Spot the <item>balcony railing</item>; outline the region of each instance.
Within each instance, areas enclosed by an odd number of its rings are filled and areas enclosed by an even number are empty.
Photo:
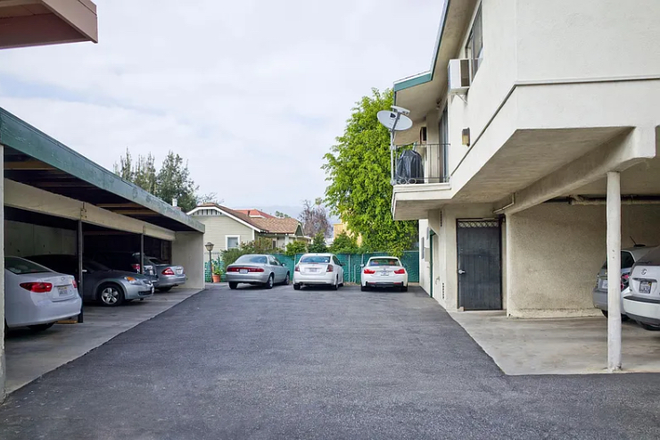
[[[449,176],[447,172],[447,155],[449,144],[416,144],[408,146],[399,147],[396,152],[394,162],[393,185],[399,185],[445,183],[449,182]]]

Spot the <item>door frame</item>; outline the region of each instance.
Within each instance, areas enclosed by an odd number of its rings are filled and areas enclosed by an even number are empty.
[[[462,302],[461,287],[460,289],[461,277],[458,273],[460,269],[460,254],[459,247],[460,245],[458,237],[459,225],[460,222],[497,222],[498,243],[499,249],[499,272],[500,276],[499,283],[499,308],[494,310],[504,310],[504,293],[503,288],[504,284],[503,261],[504,255],[502,245],[502,230],[503,220],[501,216],[497,218],[479,218],[475,219],[465,218],[456,219],[456,258],[457,280],[457,304],[458,308],[463,307]]]

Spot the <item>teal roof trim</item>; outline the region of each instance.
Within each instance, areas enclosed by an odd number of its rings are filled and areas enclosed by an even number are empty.
[[[4,109],[0,107],[0,144],[7,146],[67,173],[90,184],[147,208],[199,232],[204,232],[205,228],[203,224],[139,187],[125,180],[47,135]]]
[[[451,0],[446,0],[443,8],[440,27],[437,36],[432,59],[431,68],[427,72],[413,77],[400,80],[394,83],[393,90],[395,94],[395,104],[396,102],[396,92],[417,86],[432,81],[436,68],[439,51],[446,23],[449,6]]]

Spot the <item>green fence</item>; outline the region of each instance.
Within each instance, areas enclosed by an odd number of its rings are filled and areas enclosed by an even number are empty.
[[[360,283],[361,269],[361,265],[367,262],[370,257],[375,256],[384,256],[388,253],[370,253],[368,254],[338,254],[337,256],[344,268],[344,281],[350,283]],[[409,282],[419,283],[419,251],[406,251],[401,259],[403,265],[407,270],[409,278]],[[274,254],[276,258],[287,266],[292,274],[295,266],[303,254],[298,254],[294,257],[281,254]],[[222,266],[221,254],[213,252],[212,255],[213,263]],[[207,282],[211,282],[211,274],[208,260],[205,263],[205,276]]]

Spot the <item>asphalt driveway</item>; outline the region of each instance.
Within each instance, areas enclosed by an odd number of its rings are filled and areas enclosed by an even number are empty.
[[[317,289],[297,291],[285,285],[269,291],[258,289],[209,289],[120,335],[95,350],[14,393],[0,409],[0,439],[270,439],[409,439],[660,438],[659,375],[651,374],[575,376],[505,376],[458,324],[419,289],[406,292],[360,292],[358,287],[346,287],[336,292]]]

